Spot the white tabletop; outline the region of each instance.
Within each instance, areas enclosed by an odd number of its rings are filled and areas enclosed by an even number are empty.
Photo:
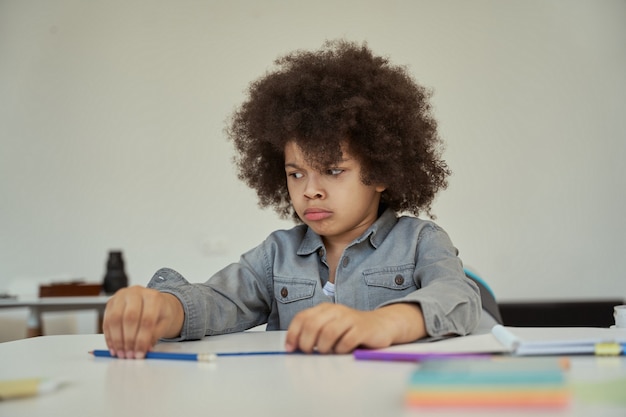
[[[328,417],[337,416],[382,417],[435,415],[439,417],[460,415],[467,416],[503,415],[502,410],[487,411],[447,410],[417,411],[406,408],[403,401],[409,375],[417,368],[413,363],[357,361],[350,355],[291,355],[220,357],[213,363],[154,360],[135,361],[92,357],[87,351],[106,348],[103,335],[68,335],[39,337],[0,344],[0,380],[33,377],[65,378],[69,383],[55,392],[30,398],[0,402],[0,416],[94,416],[247,416],[262,417],[303,416]],[[208,337],[201,341],[159,344],[156,350],[190,352],[227,352],[251,350],[282,350],[285,332],[247,332],[237,334]],[[575,380],[601,380],[626,376],[625,358],[576,357],[572,361],[571,377]],[[575,399],[571,408],[561,411],[506,411],[507,417],[528,415],[563,416],[626,416],[626,408],[583,403]]]

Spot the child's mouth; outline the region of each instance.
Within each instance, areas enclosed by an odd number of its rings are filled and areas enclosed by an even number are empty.
[[[326,210],[320,209],[309,209],[305,210],[304,215],[305,219],[311,221],[316,221],[323,220],[331,216],[332,212]]]

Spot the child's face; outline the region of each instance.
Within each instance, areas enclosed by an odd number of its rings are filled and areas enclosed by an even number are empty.
[[[285,147],[285,167],[288,189],[293,207],[300,219],[322,237],[327,244],[333,242],[347,244],[362,234],[376,219],[381,194],[385,188],[380,185],[366,185],[361,182],[361,164],[344,150],[342,161],[336,165],[328,167],[321,173],[307,163],[301,150],[295,142],[289,142]]]

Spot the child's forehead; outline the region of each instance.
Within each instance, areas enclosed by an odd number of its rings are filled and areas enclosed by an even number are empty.
[[[295,141],[290,141],[286,143],[284,152],[286,164],[309,165],[316,168],[323,168],[340,163],[354,160],[348,149],[347,143],[341,144],[333,149],[327,146],[319,146],[308,149],[302,146]]]

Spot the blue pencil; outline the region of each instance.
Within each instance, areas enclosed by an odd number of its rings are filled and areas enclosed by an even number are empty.
[[[270,351],[235,352],[213,353],[189,353],[167,352],[157,352],[151,351],[146,354],[145,359],[183,360],[188,361],[210,362],[215,361],[217,357],[234,356],[274,355],[282,355],[302,352]],[[96,357],[117,358],[112,356],[108,350],[94,350],[88,353],[90,353]]]

